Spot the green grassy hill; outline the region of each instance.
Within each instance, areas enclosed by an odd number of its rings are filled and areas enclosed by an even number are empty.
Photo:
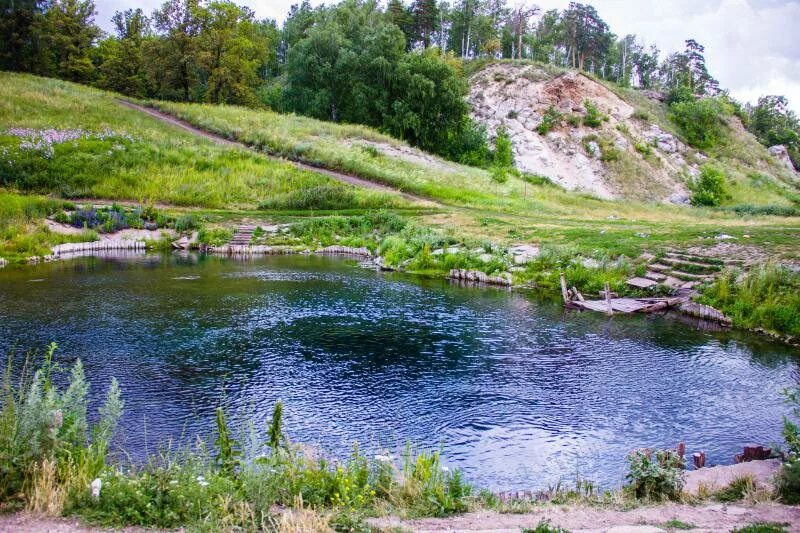
[[[333,243],[367,247],[380,253],[388,262],[411,271],[440,275],[452,268],[477,268],[495,274],[510,268],[504,251],[510,244],[527,243],[541,246],[541,257],[513,273],[516,282],[556,288],[559,271],[565,271],[571,283],[583,291],[596,292],[607,280],[618,291],[626,291],[623,280],[644,270],[639,255],[681,248],[797,264],[800,245],[800,218],[743,214],[728,210],[631,201],[610,201],[567,191],[542,180],[511,176],[498,182],[491,172],[443,161],[366,127],[333,124],[295,116],[235,107],[153,102],[149,104],[206,130],[240,141],[251,148],[223,146],[120,104],[117,95],[65,82],[0,72],[0,152],[0,256],[13,261],[46,254],[49,246],[66,241],[95,239],[93,231],[69,236],[50,232],[43,218],[63,210],[65,200],[79,204],[104,200],[154,204],[174,217],[191,212],[205,229],[229,228],[240,220],[293,223],[291,233],[272,237],[268,243],[309,248]],[[301,169],[277,156],[299,160],[394,187],[397,194],[350,185],[321,173]],[[458,253],[432,253],[447,246],[459,246]],[[730,238],[721,252],[717,238],[722,234]],[[400,191],[417,195],[421,201],[401,195]]]

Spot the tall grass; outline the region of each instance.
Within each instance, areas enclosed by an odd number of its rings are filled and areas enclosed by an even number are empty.
[[[253,425],[239,432],[229,427],[225,410],[216,409],[216,437],[208,442],[197,437],[196,444],[177,447],[166,445],[142,463],[111,459],[125,454],[109,454],[114,431],[124,405],[116,381],[112,380],[96,425],[87,423],[88,387],[80,360],[67,370],[56,363],[56,346],[52,343],[41,358],[28,355],[16,369],[10,356],[3,384],[0,414],[0,506],[22,508],[50,516],[73,513],[107,526],[180,527],[214,530],[256,530],[305,525],[322,528],[328,525],[346,529],[361,527],[364,516],[393,511],[408,516],[442,516],[466,510],[472,491],[458,471],[450,471],[441,464],[439,453],[418,452],[409,446],[401,458],[379,455],[369,459],[356,445],[349,458],[342,460],[287,439],[282,426],[282,405],[277,402],[266,432],[267,438],[262,441]],[[287,516],[275,509],[295,507]]]
[[[702,298],[703,303],[717,307],[733,320],[734,325],[745,328],[762,328],[770,332],[796,337],[800,335],[800,274],[778,265],[771,264],[754,268],[745,274],[731,270],[727,272],[703,293]]]
[[[166,125],[138,111],[122,107],[113,94],[61,81],[3,72],[0,76],[0,143],[0,185],[38,193],[54,193],[71,198],[102,198],[214,208],[255,208],[262,202],[297,190],[334,185],[339,183],[321,174],[300,170],[288,163],[269,159],[247,150],[218,146],[173,126]],[[110,130],[119,134],[121,138],[94,138],[55,144],[53,157],[45,157],[34,150],[20,150],[20,139],[8,134],[6,128],[63,129],[80,129],[93,133]],[[351,187],[353,207],[390,207],[406,204],[402,197]]]

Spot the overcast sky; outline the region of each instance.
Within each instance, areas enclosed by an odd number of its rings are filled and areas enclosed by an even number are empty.
[[[597,0],[591,2],[617,35],[636,33],[644,42],[657,44],[663,53],[682,49],[685,38],[694,38],[706,47],[706,58],[711,72],[738,100],[754,102],[761,94],[782,94],[789,98],[792,108],[800,113],[800,0]],[[161,4],[162,0],[96,0],[98,14],[96,22],[107,31],[111,30],[110,18],[115,11],[138,6],[148,13]],[[259,18],[273,18],[282,21],[291,5],[299,0],[236,0],[241,4],[251,7]],[[569,0],[538,0],[537,4],[544,9],[565,8]],[[310,0],[315,5],[321,4],[321,0]]]

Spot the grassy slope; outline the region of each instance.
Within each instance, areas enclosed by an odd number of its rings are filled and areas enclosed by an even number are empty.
[[[0,73],[0,123],[7,127],[47,129],[81,128],[95,133],[107,128],[132,135],[136,139],[127,149],[108,157],[98,153],[86,159],[65,149],[63,155],[58,152],[50,165],[50,174],[60,185],[60,191],[38,186],[35,192],[65,192],[74,197],[89,197],[166,203],[176,205],[216,208],[255,208],[261,201],[298,190],[339,184],[330,178],[314,173],[298,170],[290,164],[267,159],[247,151],[224,148],[119,105],[114,94],[60,81],[10,73]],[[400,197],[354,189],[356,193],[353,207],[398,206],[404,204]],[[0,142],[8,146],[16,140],[0,133]]]
[[[447,204],[449,209],[425,219],[428,223],[479,239],[488,238],[503,243],[522,241],[572,245],[581,253],[603,252],[632,254],[666,245],[708,245],[708,237],[723,231],[734,236],[751,235],[748,244],[769,247],[777,253],[789,255],[795,251],[794,243],[800,223],[796,218],[758,217],[742,217],[721,211],[635,202],[606,202],[586,195],[566,192],[554,186],[534,186],[513,178],[502,184],[493,182],[485,171],[450,164],[453,171],[445,172],[430,165],[413,164],[381,155],[377,157],[358,146],[361,139],[397,145],[398,141],[383,136],[364,127],[341,126],[296,116],[224,106],[168,103],[160,102],[157,106],[196,125],[273,152],[304,159],[332,168],[341,169],[433,198]]]

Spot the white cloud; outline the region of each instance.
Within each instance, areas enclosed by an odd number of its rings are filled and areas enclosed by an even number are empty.
[[[718,78],[722,86],[729,89],[734,97],[747,101],[755,101],[762,94],[782,94],[788,97],[793,108],[800,113],[800,44],[798,40],[796,26],[800,18],[800,0],[652,0],[646,1],[624,0],[595,0],[592,4],[618,35],[634,33],[646,41],[656,43],[664,53],[682,49],[685,39],[694,38],[706,47],[706,56],[711,73]],[[115,11],[135,6],[149,12],[161,4],[160,0],[140,0],[135,4],[129,0],[96,0],[98,12],[97,22],[107,31],[111,30],[110,18]],[[253,9],[259,18],[272,18],[282,21],[291,4],[300,0],[238,0]],[[538,4],[544,9],[565,8],[569,0],[539,0]],[[321,0],[312,0],[313,5],[321,4]]]

